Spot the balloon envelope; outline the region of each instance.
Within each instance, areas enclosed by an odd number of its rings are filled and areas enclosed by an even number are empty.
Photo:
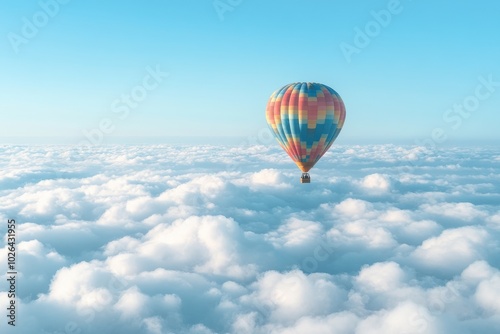
[[[272,94],[267,104],[266,113],[267,121],[278,142],[297,165],[304,173],[308,172],[330,147],[339,134],[343,126],[346,114],[344,103],[338,93],[328,86],[317,83],[293,83],[283,87]]]

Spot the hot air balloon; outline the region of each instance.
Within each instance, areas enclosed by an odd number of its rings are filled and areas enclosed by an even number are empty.
[[[301,183],[310,183],[309,171],[327,151],[339,134],[343,126],[346,114],[344,103],[338,93],[324,84],[300,82],[286,85],[272,94],[267,104],[266,115],[267,122],[280,145],[297,165],[302,172]]]

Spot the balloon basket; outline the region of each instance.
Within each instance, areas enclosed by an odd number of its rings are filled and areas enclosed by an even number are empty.
[[[309,174],[307,173],[303,173],[300,179],[300,182],[303,183],[310,183],[311,179]]]

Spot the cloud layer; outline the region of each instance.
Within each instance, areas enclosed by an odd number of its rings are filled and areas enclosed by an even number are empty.
[[[18,318],[16,333],[313,333],[500,333],[500,271],[499,263],[500,205],[500,184],[498,152],[492,149],[451,148],[435,152],[421,147],[380,145],[332,148],[312,171],[312,184],[299,184],[300,173],[278,148],[263,146],[158,146],[115,146],[88,148],[53,146],[0,146],[4,158],[0,163],[0,218],[5,222],[13,217],[17,220]],[[5,233],[0,250],[0,266],[6,268],[7,249]],[[9,302],[2,287],[0,306]],[[0,325],[1,332],[11,330],[4,320]]]

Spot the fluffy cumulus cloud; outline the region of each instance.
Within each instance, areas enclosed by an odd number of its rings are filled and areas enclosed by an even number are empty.
[[[89,148],[65,146],[2,146],[0,166],[0,220],[16,219],[17,315],[15,330],[4,321],[0,322],[1,333],[169,333],[202,334],[231,333],[271,334],[480,333],[500,333],[500,184],[498,152],[492,148],[450,148],[445,150],[389,145],[374,145],[349,147],[333,146],[312,171],[312,184],[299,184],[300,172],[284,153],[274,146],[155,146],[110,146]],[[1,273],[0,306],[5,311],[10,302],[7,270]],[[0,266],[6,269],[9,247],[5,228],[0,246]]]
[[[483,228],[468,226],[460,228],[444,230],[439,236],[430,238],[425,241],[411,254],[416,261],[417,265],[430,268],[436,271],[453,272],[457,274],[471,263],[479,259],[484,258],[484,246],[488,244],[488,233]]]
[[[390,188],[390,182],[388,177],[384,175],[378,174],[380,173],[374,173],[376,174],[371,174],[364,177],[363,178],[360,182],[361,187],[369,191],[376,192],[385,192],[389,190]]]

